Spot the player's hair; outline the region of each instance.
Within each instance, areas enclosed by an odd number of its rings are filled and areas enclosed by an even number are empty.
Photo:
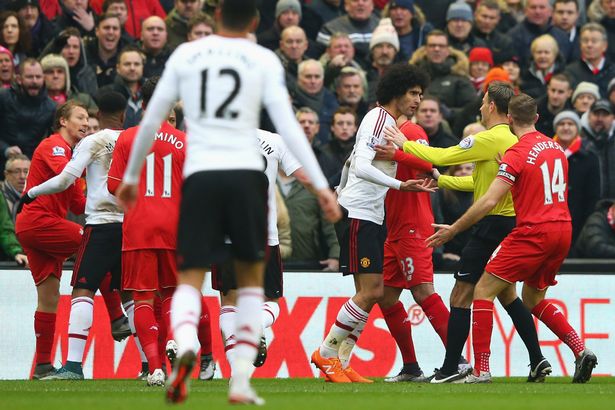
[[[123,55],[130,52],[134,52],[138,53],[142,60],[143,64],[145,64],[146,57],[142,50],[139,48],[133,45],[129,44],[130,45],[127,45],[121,49],[117,56],[117,64],[119,65]]]
[[[55,113],[54,120],[54,130],[57,131],[62,127],[60,123],[61,118],[66,120],[70,118],[72,111],[76,108],[83,108],[87,113],[87,107],[82,103],[78,101],[74,100],[69,100],[58,107]]]
[[[41,65],[41,64],[37,59],[30,57],[28,57],[21,62],[18,68],[18,73],[19,75],[23,75],[24,70],[26,66],[37,65]]]
[[[497,0],[482,0],[477,7],[477,9],[481,7],[484,7],[491,10],[495,10],[499,12],[501,12],[502,8]],[[566,0],[569,1],[575,1],[573,0]]]
[[[220,5],[221,11],[221,19],[224,26],[229,29],[239,31],[245,31],[252,22],[258,15],[256,0],[222,0]]]
[[[487,89],[488,99],[489,102],[494,102],[497,112],[504,115],[508,112],[509,108],[509,103],[510,99],[514,96],[514,90],[513,86],[509,83],[500,81],[494,81],[489,84]]]
[[[552,82],[550,81],[556,80],[562,82],[566,82],[570,88],[572,85],[570,78],[564,73],[559,73],[554,75],[548,80],[547,84],[549,84]]]
[[[24,154],[12,154],[10,155],[9,155],[7,160],[5,164],[5,170],[8,170],[9,168],[15,161],[19,160],[32,161]]]
[[[605,29],[601,24],[593,22],[589,22],[591,23],[587,23],[581,27],[580,32],[581,37],[585,31],[593,31],[601,33],[603,41],[607,41],[607,34]]]
[[[151,99],[157,85],[160,79],[160,76],[154,76],[146,80],[141,89],[142,101],[144,109],[148,104]]]
[[[357,122],[357,114],[354,110],[347,106],[339,106],[333,114],[332,118],[332,122],[333,124],[336,115],[343,115],[350,114],[354,116],[355,126]]]
[[[299,119],[299,116],[302,114],[310,114],[314,115],[316,119],[316,123],[319,123],[319,116],[317,112],[311,108],[306,106],[299,108],[296,113],[296,118]]]
[[[99,109],[100,114],[105,115],[111,115],[123,112],[125,111],[127,104],[127,99],[120,93],[116,91],[107,91],[101,93],[97,95],[96,102]]]
[[[508,107],[508,113],[512,118],[514,123],[519,126],[529,126],[534,124],[536,120],[537,106],[535,99],[524,93],[511,97]]]
[[[98,21],[97,21],[96,25],[97,29],[102,23],[104,21],[111,18],[116,18],[120,22],[120,26],[121,28],[121,23],[120,18],[117,14],[113,13],[102,13],[99,17]]]
[[[427,87],[429,83],[429,77],[426,72],[414,65],[410,65],[406,63],[396,63],[387,68],[377,84],[376,93],[377,100],[379,104],[387,104],[396,98],[403,96],[409,89],[418,86],[424,91]]]
[[[202,12],[198,12],[191,18],[189,20],[187,24],[187,28],[188,34],[196,26],[200,24],[204,24],[212,28],[215,33],[216,29],[216,25],[213,18],[207,14]]]
[[[574,3],[577,11],[579,11],[579,6],[577,0],[555,0],[553,4],[553,9],[555,9],[555,6],[558,4],[563,4]]]
[[[109,7],[113,4],[119,3],[124,4],[125,4],[125,0],[105,0],[102,5],[102,9],[103,13],[106,13]]]

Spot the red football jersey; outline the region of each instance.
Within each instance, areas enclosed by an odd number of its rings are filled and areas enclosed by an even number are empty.
[[[512,194],[516,216],[516,222],[517,226],[558,221],[562,222],[571,221],[567,200],[568,161],[560,145],[537,131],[523,135],[517,143],[507,150],[501,163],[497,178],[512,185]]]
[[[156,134],[155,140],[150,152],[147,156],[139,181],[139,194],[134,208],[125,213],[123,228],[123,250],[154,249],[175,249],[183,177],[182,172],[185,159],[186,138],[184,133],[174,128],[169,123],[164,122]],[[109,173],[109,178],[121,180],[124,174],[132,145],[139,127],[132,127],[122,132],[117,140]]]
[[[398,190],[390,189],[387,194],[385,201],[387,234],[387,240],[395,240],[403,238],[412,238],[425,239],[435,231],[431,225],[434,221],[430,194],[422,192],[403,192]],[[396,151],[394,160],[398,162],[396,177],[398,180],[405,181],[409,179],[417,179],[419,174],[428,173],[432,171],[432,164],[400,150]],[[429,145],[428,138],[423,128],[407,120],[400,128],[408,140],[415,141]]]
[[[45,227],[45,218],[66,218],[69,209],[75,214],[84,214],[86,197],[81,189],[75,184],[68,189],[62,192],[50,195],[42,195],[30,204],[26,204],[16,220],[15,231],[20,232],[35,228]],[[41,142],[34,151],[24,191],[27,192],[29,188],[36,186],[60,174],[72,156],[72,149],[60,134],[53,134]]]

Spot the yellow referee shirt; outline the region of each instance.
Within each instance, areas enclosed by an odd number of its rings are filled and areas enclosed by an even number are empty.
[[[496,157],[499,154],[503,155],[507,149],[518,142],[517,138],[510,130],[508,124],[499,124],[490,129],[465,138],[458,145],[445,148],[430,147],[413,141],[404,142],[403,150],[437,166],[448,166],[467,163],[474,163],[475,167],[471,177],[456,177],[441,175],[438,181],[438,186],[444,188],[465,191],[474,191],[474,202],[485,194],[497,174],[499,167]],[[515,216],[511,193],[509,192],[489,213],[489,215]]]

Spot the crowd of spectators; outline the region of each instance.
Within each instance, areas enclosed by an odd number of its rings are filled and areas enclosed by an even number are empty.
[[[332,187],[337,186],[343,165],[352,151],[356,130],[365,113],[376,104],[375,87],[382,74],[392,63],[405,62],[422,67],[432,79],[413,120],[424,128],[432,146],[445,147],[457,144],[466,132],[480,132],[480,104],[485,89],[492,80],[507,81],[538,100],[539,114],[537,129],[561,143],[570,162],[569,191],[575,243],[573,256],[615,258],[615,0],[260,0],[260,21],[253,40],[275,52],[284,66],[289,95],[300,122]],[[92,131],[96,129],[97,96],[109,90],[118,91],[127,98],[125,127],[137,126],[142,114],[141,86],[146,79],[160,75],[170,54],[182,43],[216,33],[214,11],[218,0],[0,0],[0,167],[4,168],[0,204],[1,228],[6,230],[5,215],[15,217],[11,209],[23,188],[30,158],[37,144],[52,132],[52,120],[56,105],[75,99],[88,106]],[[315,198],[297,182],[286,178],[277,184],[290,216],[290,251],[287,260],[299,263],[318,262],[326,269],[335,270],[338,249],[333,228],[321,215]],[[439,192],[433,202],[437,219],[450,223],[472,202],[467,193]],[[455,263],[459,243],[435,253],[439,267]],[[18,250],[11,238],[0,242],[6,260],[12,258]],[[593,245],[594,230],[609,236],[610,246]],[[459,176],[471,171],[471,164],[463,164],[444,171]],[[273,131],[270,120],[263,114],[262,127]],[[178,127],[182,127],[181,105],[177,110]]]

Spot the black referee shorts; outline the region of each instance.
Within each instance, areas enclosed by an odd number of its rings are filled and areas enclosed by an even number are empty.
[[[225,170],[221,171],[203,171],[190,175],[184,182],[180,209],[177,250],[179,270],[194,268],[207,268],[213,263],[223,263],[229,256],[225,246],[225,239],[228,235],[232,243],[231,252],[233,259],[245,262],[256,262],[264,259],[267,236],[267,219],[268,181],[264,172],[252,170]]]
[[[502,241],[512,230],[516,226],[515,217],[502,216],[498,215],[488,215],[476,224],[473,228],[471,236],[468,242],[461,252],[460,269],[454,275],[455,279],[457,280],[475,285],[479,280],[492,254]]]

